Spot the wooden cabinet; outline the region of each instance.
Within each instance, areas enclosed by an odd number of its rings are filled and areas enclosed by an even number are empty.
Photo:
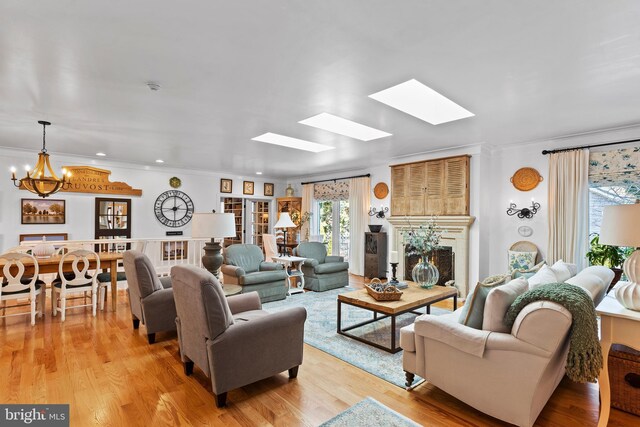
[[[391,166],[391,216],[456,215],[469,215],[469,156],[460,156]]]
[[[377,233],[365,232],[365,248],[364,271],[364,276],[367,278],[379,278],[381,279],[386,278],[387,268],[387,233]]]
[[[302,197],[285,197],[283,198],[277,198],[277,217],[276,222],[279,218],[281,212],[289,212],[291,218],[294,223],[298,225],[296,228],[291,228],[287,229],[287,243],[296,243],[297,239],[297,233],[300,228],[300,223],[302,212],[301,213],[302,205]]]

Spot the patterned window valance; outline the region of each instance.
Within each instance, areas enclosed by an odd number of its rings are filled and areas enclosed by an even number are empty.
[[[323,183],[319,183],[314,185],[314,199],[319,200],[329,200],[334,201],[349,200],[349,181],[337,181],[335,182]]]
[[[630,148],[619,149],[603,152],[591,152],[589,156],[589,183],[591,187],[618,186],[627,186],[631,184],[636,184],[640,182],[640,147],[632,147]]]

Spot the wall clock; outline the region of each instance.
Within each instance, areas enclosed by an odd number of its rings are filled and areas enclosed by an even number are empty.
[[[157,218],[163,225],[170,227],[180,227],[185,225],[190,222],[194,212],[194,204],[190,197],[182,191],[174,190],[170,190],[160,194],[156,200],[154,206],[154,211]]]
[[[380,182],[374,186],[374,194],[377,199],[384,199],[388,194],[389,190],[387,184],[383,182]]]

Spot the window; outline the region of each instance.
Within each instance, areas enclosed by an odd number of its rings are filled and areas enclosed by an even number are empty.
[[[589,154],[589,214],[590,218],[589,233],[599,233],[602,219],[603,208],[608,205],[633,204],[640,198],[640,147],[630,147],[601,152],[596,151]]]
[[[603,208],[610,205],[629,204],[636,203],[636,200],[640,199],[640,182],[632,184],[619,186],[613,186],[591,187],[589,191],[589,213],[590,217],[589,232],[591,234],[595,233],[599,234],[601,225]]]
[[[345,257],[345,261],[348,261],[350,236],[349,235],[349,204],[348,200],[320,200],[318,204],[319,219],[318,224],[319,228],[317,234],[322,235],[322,241],[327,244],[327,251],[328,255],[337,255]]]

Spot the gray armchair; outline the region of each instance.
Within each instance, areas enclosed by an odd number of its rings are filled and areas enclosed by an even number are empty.
[[[266,262],[262,250],[257,245],[249,244],[233,244],[223,250],[223,264],[221,270],[224,276],[224,284],[236,284],[243,287],[242,294],[254,291],[258,292],[261,302],[266,302],[285,299],[288,289],[287,275],[282,264],[270,262]]]
[[[158,277],[152,264],[148,257],[140,252],[132,250],[123,253],[123,262],[128,285],[128,294],[132,316],[133,328],[138,329],[140,321],[146,326],[149,344],[154,344],[156,332],[171,331],[176,331],[175,319],[176,313],[171,277]]]
[[[324,291],[336,288],[347,286],[349,282],[348,270],[349,266],[348,262],[344,262],[344,257],[340,256],[327,256],[327,251],[325,245],[319,242],[301,242],[294,250],[294,255],[311,259],[304,262],[302,269],[305,279],[305,288],[315,291]]]
[[[181,357],[186,375],[191,375],[195,363],[210,379],[218,408],[226,404],[227,392],[288,370],[289,378],[295,378],[303,359],[303,341],[306,310],[301,307],[295,307],[276,313],[269,313],[262,310],[258,293],[252,292],[226,298],[219,280],[204,269],[189,265],[178,265],[171,269],[177,313],[176,321]]]

